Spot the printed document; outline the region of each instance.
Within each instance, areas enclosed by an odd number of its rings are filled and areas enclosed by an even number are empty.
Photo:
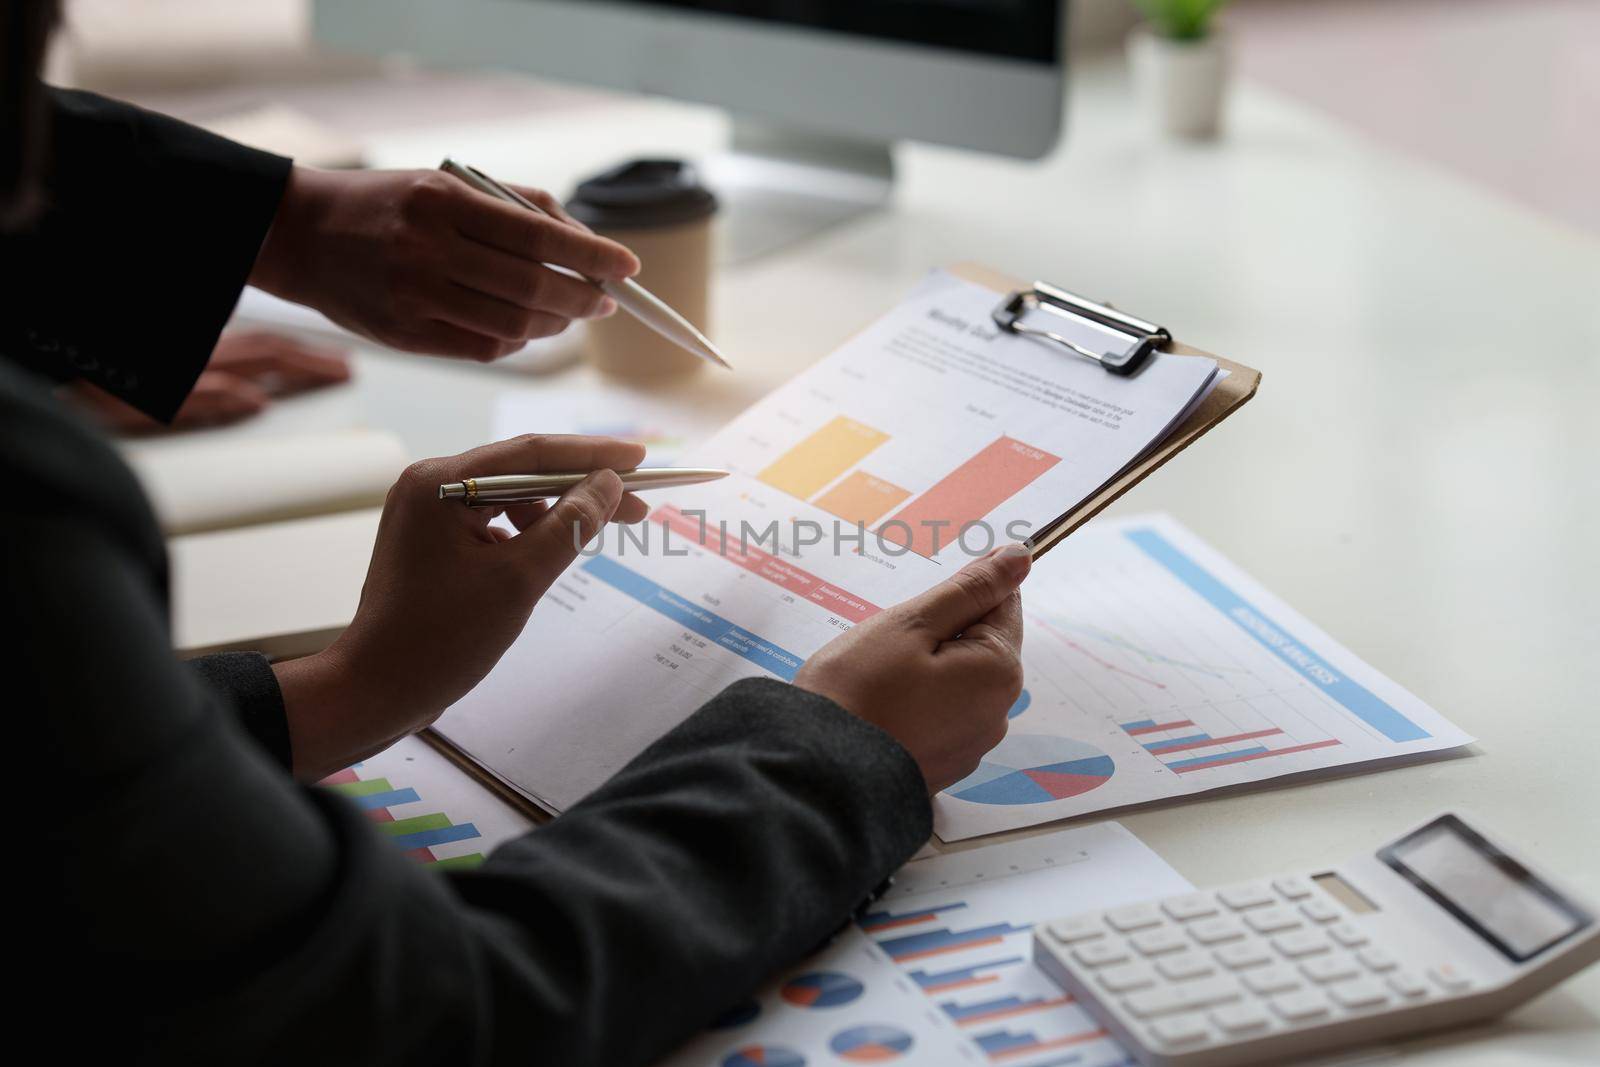
[[[781,976],[749,1001],[730,1006],[719,1022],[668,1060],[662,1067],[783,1067],[842,1062],[973,1065],[1110,1067],[1128,1062],[1124,1050],[1032,962],[1032,926],[1064,915],[1187,891],[1191,885],[1122,826],[1111,822],[913,862],[897,873],[892,890],[830,947]]]
[[[997,293],[939,273],[890,314],[730,423],[683,461],[735,472],[720,482],[651,495],[652,519],[633,529],[610,528],[544,597],[521,636],[490,675],[442,718],[436,729],[509,784],[554,812],[570,806],[733,680],[756,674],[788,680],[827,641],[882,609],[925,590],[997,544],[1025,538],[1093,494],[1150,448],[1216,379],[1217,363],[1206,357],[1159,353],[1134,377],[1119,377],[1054,345],[999,332],[990,319]]]

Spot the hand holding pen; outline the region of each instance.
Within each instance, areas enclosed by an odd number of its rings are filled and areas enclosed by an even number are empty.
[[[517,351],[529,340],[558,334],[575,320],[606,316],[616,310],[615,302],[585,278],[619,284],[639,271],[639,261],[625,246],[595,234],[565,215],[554,196],[525,186],[514,191],[537,211],[488,195],[441,171],[321,171],[295,166],[249,280],[255,287],[319,311],[340,325],[395,349],[488,362]]]
[[[646,454],[642,445],[601,437],[528,435],[480,447],[459,455],[422,460],[407,467],[386,500],[355,618],[330,648],[317,655],[286,662],[279,673],[295,743],[295,774],[310,781],[377,751],[429,723],[480,681],[522,631],[535,604],[607,523],[637,523],[647,518],[647,504],[625,489],[616,471],[637,468]],[[478,475],[588,471],[557,499],[476,509],[438,501],[438,486]],[[501,509],[515,532],[491,521]]]

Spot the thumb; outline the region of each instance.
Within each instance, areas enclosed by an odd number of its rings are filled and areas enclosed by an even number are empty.
[[[913,625],[923,629],[937,643],[952,639],[1008,601],[1031,569],[1031,557],[1026,546],[1013,542],[989,556],[970,563],[950,578],[905,604],[905,609],[911,613]]]
[[[578,551],[596,535],[613,516],[623,496],[623,483],[613,470],[603,469],[592,473],[579,484],[571,488],[507,546],[524,554],[542,594],[576,558]]]

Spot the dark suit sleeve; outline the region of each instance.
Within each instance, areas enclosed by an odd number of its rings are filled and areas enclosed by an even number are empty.
[[[51,89],[44,212],[24,230],[0,237],[0,276],[6,277],[7,297],[0,305],[0,353],[58,382],[79,378],[94,383],[157,419],[169,420],[192,388],[239,296],[274,216],[292,164],[289,160],[235,144],[173,119],[87,93]]]
[[[478,871],[446,875],[409,862],[343,797],[295,784],[240,726],[237,709],[172,656],[160,590],[159,539],[124,467],[82,431],[0,396],[0,475],[13,490],[0,532],[0,571],[12,638],[1,646],[19,813],[28,815],[26,877],[14,879],[15,913],[50,934],[19,965],[45,997],[36,1010],[57,1051],[151,1063],[298,1063],[647,1065],[841,925],[858,902],[928,837],[931,815],[917,766],[890,737],[825,700],[773,681],[735,684],[554,823],[503,847]],[[41,477],[60,456],[73,456],[80,478],[63,482]]]
[[[292,749],[282,694],[269,660],[258,652],[232,652],[198,657],[188,661],[188,666],[235,711],[242,727],[279,766],[286,770],[292,769]]]

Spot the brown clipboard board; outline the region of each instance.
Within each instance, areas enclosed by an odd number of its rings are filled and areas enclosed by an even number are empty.
[[[1152,450],[1097,492],[1052,523],[1048,540],[1035,555],[1045,553],[1242,406],[1256,394],[1261,377],[1260,371],[1173,340],[1162,350],[1211,358],[1229,373],[1180,425]],[[429,728],[418,735],[455,765],[497,797],[539,824],[548,823],[554,816],[502,781],[440,734]],[[1028,288],[1028,283],[978,264],[965,263],[950,267],[951,274],[994,291],[998,299],[1011,292]],[[1075,358],[1064,352],[1062,358]]]
[[[1148,453],[1094,494],[1051,524],[1048,541],[1037,550],[1036,557],[1041,556],[1225,419],[1256,394],[1262,373],[1252,368],[1174,340],[1163,346],[1163,351],[1213,358],[1228,374],[1182,423]],[[994,291],[998,299],[1011,292],[1029,288],[1028,283],[978,264],[964,263],[949,268],[951,274]],[[1063,358],[1074,358],[1069,353],[1063,352]]]

